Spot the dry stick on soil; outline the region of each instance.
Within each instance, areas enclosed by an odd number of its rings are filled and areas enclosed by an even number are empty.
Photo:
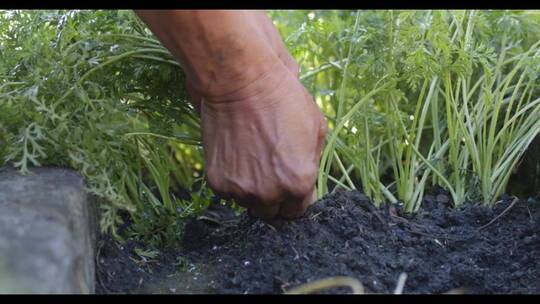
[[[449,291],[444,293],[442,294],[454,295],[468,294],[472,293],[466,288],[456,288]]]
[[[398,279],[398,281],[396,287],[394,291],[394,294],[397,295],[402,294],[407,277],[407,274],[405,273],[401,273]]]
[[[228,227],[232,227],[236,221],[237,220],[221,220],[206,216],[201,216],[197,217],[197,220],[203,220],[211,222],[221,226]]]
[[[291,289],[285,292],[285,294],[307,294],[317,292],[326,289],[346,286],[351,288],[353,290],[353,294],[364,294],[364,288],[361,282],[356,279],[349,277],[338,276],[319,280],[302,285]]]
[[[491,221],[484,225],[477,229],[479,231],[485,228],[490,225],[505,214],[520,200],[516,197],[514,197],[514,199],[510,205],[503,211],[493,219]]]

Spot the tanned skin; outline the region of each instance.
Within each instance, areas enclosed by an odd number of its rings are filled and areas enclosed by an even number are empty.
[[[285,47],[279,33],[264,11],[216,10],[178,10],[148,11],[135,11],[163,44],[181,64],[187,76],[187,86],[191,96],[191,101],[200,114],[205,162],[205,170],[210,187],[220,196],[233,199],[257,217],[268,219],[279,216],[290,219],[302,216],[307,208],[314,200],[315,184],[321,153],[327,131],[327,122],[312,97],[298,79],[298,65]]]

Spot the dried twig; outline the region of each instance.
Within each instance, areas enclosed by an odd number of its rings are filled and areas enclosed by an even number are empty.
[[[221,226],[226,227],[231,227],[237,221],[233,220],[221,220],[207,216],[202,215],[202,216],[197,217],[197,220],[203,220],[214,223]]]
[[[338,287],[349,287],[353,290],[353,294],[364,294],[364,288],[361,282],[354,278],[338,276],[319,280],[302,285],[291,289],[285,292],[285,294],[308,294],[320,291],[326,289]]]
[[[519,200],[517,197],[515,197],[511,204],[503,211],[493,219],[491,221],[484,225],[477,229],[479,230],[476,231],[479,231],[485,228],[493,223],[498,219],[508,212]]]
[[[401,273],[398,279],[398,281],[396,287],[394,291],[394,294],[397,295],[402,294],[407,277],[407,274],[405,273]]]
[[[452,289],[442,294],[455,295],[469,294],[471,293],[469,289],[465,288],[454,288],[456,289]]]

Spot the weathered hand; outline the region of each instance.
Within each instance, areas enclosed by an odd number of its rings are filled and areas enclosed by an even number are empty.
[[[297,78],[281,61],[277,61],[271,70],[242,90],[214,99],[203,99],[201,110],[201,118],[206,172],[210,186],[222,197],[233,198],[241,205],[249,209],[252,215],[263,218],[270,218],[280,215],[286,218],[294,218],[302,215],[309,204],[313,202],[314,187],[321,151],[326,133],[326,121],[310,95]]]
[[[225,10],[199,11],[180,10],[176,11],[141,11],[137,12],[161,41],[180,62],[188,77],[187,87],[190,92],[195,108],[200,109],[205,159],[205,169],[210,186],[221,196],[235,199],[239,204],[248,208],[254,216],[270,218],[280,215],[289,218],[300,216],[313,200],[314,186],[322,147],[326,131],[326,122],[317,106],[298,78],[298,65],[286,49],[277,30],[263,11],[231,11]]]

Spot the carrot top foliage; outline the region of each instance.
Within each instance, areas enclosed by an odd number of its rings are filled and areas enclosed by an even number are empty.
[[[505,189],[510,174],[531,141],[540,131],[539,71],[540,61],[540,16],[535,11],[273,11],[272,16],[290,51],[301,65],[301,80],[312,93],[328,119],[331,131],[323,154],[318,182],[319,197],[333,190],[332,185],[347,189],[361,189],[378,204],[402,202],[410,212],[418,209],[425,191],[435,184],[448,189],[456,205],[472,200],[493,204]],[[0,11],[0,164],[11,164],[27,174],[32,166],[55,165],[75,168],[85,177],[88,189],[100,199],[102,229],[115,233],[124,218],[118,212],[127,211],[131,223],[128,235],[159,245],[175,244],[181,234],[184,218],[200,213],[207,205],[212,194],[203,181],[199,121],[187,100],[183,73],[177,62],[131,11]]]
[[[181,219],[199,211],[205,206],[207,200],[182,198],[178,196],[180,187],[189,188],[195,182],[194,173],[200,165],[198,118],[194,115],[186,100],[183,74],[178,65],[138,19],[130,11],[9,11],[0,13],[1,76],[0,93],[0,159],[27,173],[31,166],[56,165],[71,167],[81,172],[86,179],[88,189],[102,200],[101,224],[103,229],[114,230],[122,221],[117,211],[126,209],[133,218],[132,234],[159,244],[174,240],[181,231]]]
[[[327,116],[332,130],[323,154],[318,182],[319,197],[330,191],[329,182],[345,189],[360,189],[374,199],[375,203],[402,201],[408,211],[418,210],[425,190],[436,184],[449,189],[455,205],[468,201],[481,201],[490,205],[495,203],[506,187],[510,174],[529,144],[540,132],[539,78],[540,42],[540,14],[536,11],[389,11],[326,11],[274,13],[276,23],[287,36],[288,45],[304,69],[303,81],[308,86]]]

